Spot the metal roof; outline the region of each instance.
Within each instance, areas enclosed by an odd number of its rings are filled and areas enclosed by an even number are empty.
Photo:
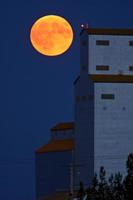
[[[51,131],[64,130],[70,129],[74,129],[74,122],[67,122],[65,123],[59,123],[53,127],[52,126]]]
[[[47,144],[43,146],[36,151],[36,153],[40,153],[53,152],[66,151],[70,151],[74,149],[74,139],[70,139],[56,140],[52,139],[54,140],[52,140]]]
[[[80,34],[83,35],[81,34],[85,31],[90,35],[133,35],[133,29],[117,29],[113,28],[115,29],[111,28],[85,28],[87,27],[83,28],[83,29]]]
[[[88,74],[88,78],[92,80],[94,82],[101,82],[105,83],[103,82],[110,83],[133,83],[133,75],[119,74],[113,75],[115,74]],[[80,78],[80,76],[77,76],[79,77],[75,80],[74,84],[76,84]]]
[[[94,75],[90,75],[91,79],[95,82],[104,82],[108,83],[106,82],[111,83],[133,83],[133,75],[106,75],[108,74],[104,75],[106,74],[102,75],[96,74]]]

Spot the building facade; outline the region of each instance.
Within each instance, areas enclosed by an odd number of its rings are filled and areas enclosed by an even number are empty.
[[[126,160],[129,153],[133,152],[133,125],[132,121],[133,115],[133,41],[133,30],[105,29],[92,29],[84,28],[80,34],[81,42],[80,46],[81,50],[80,76],[75,82],[75,128],[75,161],[78,166],[75,171],[76,181],[76,185],[81,179],[85,185],[89,185],[95,172],[99,172],[100,167],[104,166],[108,175],[119,171],[124,175],[126,172]]]
[[[74,124],[73,122],[69,122],[67,123],[60,123],[55,126],[51,129],[51,138],[49,142],[43,146],[36,150],[36,156],[36,196],[38,200],[44,200],[44,197],[55,194],[56,191],[67,191],[69,190],[71,186],[70,184],[71,180],[70,173],[70,168],[73,161],[74,141]]]
[[[87,188],[90,185],[95,172],[98,173],[101,166],[104,166],[109,176],[112,173],[120,172],[125,175],[126,171],[126,160],[129,153],[133,152],[133,125],[132,121],[133,117],[133,37],[133,30],[121,29],[90,29],[84,27],[80,34],[80,74],[74,83],[75,110],[74,123],[62,123],[57,125],[51,129],[51,139],[48,144],[45,145],[36,151],[36,178],[37,198],[43,197],[53,193],[57,190],[71,190],[70,184],[72,188],[74,180],[74,187],[78,187],[81,180]],[[71,163],[73,167],[73,174],[71,174],[70,167],[69,167]]]

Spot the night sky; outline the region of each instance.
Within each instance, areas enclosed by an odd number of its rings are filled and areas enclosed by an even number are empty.
[[[34,153],[36,149],[44,144],[48,141],[50,134],[49,129],[58,122],[72,121],[74,117],[74,111],[73,82],[79,74],[79,42],[80,24],[84,24],[88,23],[91,28],[133,28],[133,0],[83,0],[78,1],[70,0],[11,0],[0,0],[0,33],[1,37],[0,60],[0,199],[5,200],[11,199],[16,200],[35,200],[35,177],[34,173],[35,167]],[[70,49],[65,53],[56,57],[45,57],[34,50],[30,42],[29,35],[32,24],[40,17],[48,14],[59,15],[67,19],[72,25],[74,32],[74,40]]]

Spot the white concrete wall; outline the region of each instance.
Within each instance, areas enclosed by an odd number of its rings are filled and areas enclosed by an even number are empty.
[[[89,41],[88,39],[89,45],[89,54],[88,58],[89,68],[89,74],[119,74],[122,70],[123,74],[133,74],[133,71],[129,71],[129,66],[133,66],[133,46],[129,46],[129,42],[130,40],[133,41],[133,36],[119,36],[101,35],[89,35]],[[110,66],[110,70],[108,71],[96,71],[96,65],[108,65]],[[109,40],[111,45],[107,46],[96,45],[96,40]]]
[[[95,126],[94,127],[94,159],[95,171],[98,173],[100,166],[104,166],[107,170],[108,174],[115,173],[119,171],[124,174],[126,171],[125,164],[128,154],[133,151],[133,84],[127,83],[95,83],[95,110],[94,117],[95,115],[94,122]],[[115,94],[115,99],[101,99],[101,94],[106,93]]]

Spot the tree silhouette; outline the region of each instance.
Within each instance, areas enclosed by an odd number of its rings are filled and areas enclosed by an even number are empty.
[[[88,189],[86,191],[88,199],[89,200],[133,200],[133,153],[130,153],[127,159],[126,165],[127,171],[127,175],[123,178],[119,171],[118,173],[117,173],[113,175],[112,173],[108,180],[106,180],[106,170],[103,168],[105,167],[101,167],[99,172],[99,176],[98,177],[96,173],[92,181],[91,187],[88,187]],[[80,182],[80,187],[78,193],[78,195],[79,199],[83,199],[83,197],[85,193],[84,187],[82,182]]]
[[[127,177],[126,175],[124,183],[125,191],[125,200],[133,200],[133,155],[132,153],[130,154],[129,155],[126,163],[127,167]]]
[[[84,195],[85,195],[85,192],[83,182],[80,182],[80,185],[77,196],[79,200],[82,200]]]

